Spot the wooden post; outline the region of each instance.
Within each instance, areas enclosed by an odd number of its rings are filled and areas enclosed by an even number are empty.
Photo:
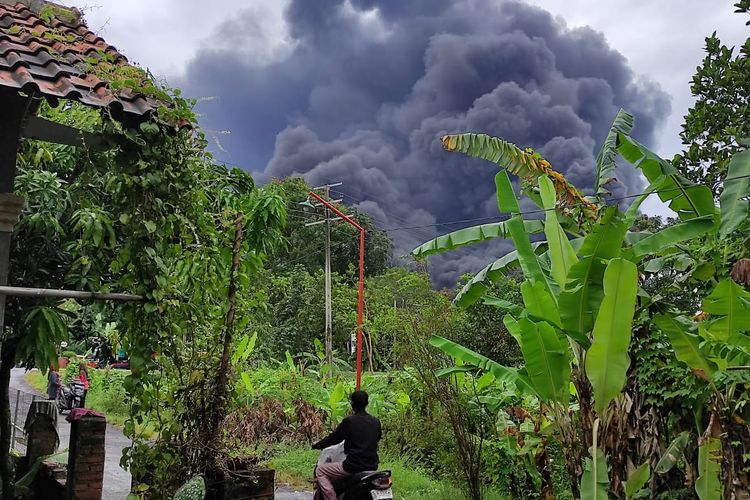
[[[0,122],[0,285],[7,285],[8,278],[11,240],[13,226],[19,216],[23,201],[13,193],[16,170],[16,162],[22,122],[30,100],[23,97],[15,91],[1,91],[0,96],[0,108],[2,115]],[[10,373],[15,361],[15,344],[4,342],[0,347],[0,410],[0,480],[2,484],[2,498],[13,498],[12,464],[10,458],[11,436],[11,422],[9,394]],[[5,296],[0,295],[0,334],[4,339]]]

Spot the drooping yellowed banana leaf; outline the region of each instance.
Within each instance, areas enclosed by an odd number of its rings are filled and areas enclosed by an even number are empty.
[[[599,210],[598,206],[587,199],[543,158],[539,153],[528,151],[523,151],[513,144],[502,139],[484,134],[467,133],[447,135],[441,138],[442,145],[448,151],[462,153],[489,161],[496,164],[533,185],[537,185],[536,180],[539,175],[545,174],[549,176],[554,185],[558,202],[561,207],[568,209],[579,207],[588,219],[597,219]]]

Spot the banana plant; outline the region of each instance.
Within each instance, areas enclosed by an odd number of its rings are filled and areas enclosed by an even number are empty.
[[[451,135],[441,139],[445,148],[492,161],[502,167],[495,178],[498,208],[508,218],[500,223],[459,230],[427,242],[412,252],[417,257],[443,252],[491,238],[506,238],[512,240],[515,249],[489,265],[471,280],[455,298],[458,306],[467,306],[481,299],[491,283],[512,269],[520,269],[525,279],[521,287],[524,306],[518,311],[497,302],[508,310],[504,323],[521,348],[525,363],[522,369],[502,367],[461,346],[436,338],[431,343],[461,362],[462,368],[473,367],[499,374],[537,397],[550,407],[562,438],[569,432],[568,407],[571,381],[591,385],[594,397],[593,405],[600,417],[606,417],[610,404],[623,390],[630,361],[627,353],[637,304],[639,265],[648,257],[660,257],[679,251],[679,243],[718,231],[723,216],[706,187],[694,184],[678,174],[674,168],[628,135],[632,126],[632,116],[620,111],[597,158],[597,197],[587,199],[537,154],[530,150],[523,151],[504,140],[478,134]],[[615,206],[605,207],[606,185],[613,171],[616,153],[635,164],[651,183],[623,215]],[[680,222],[656,233],[628,231],[635,221],[640,204],[654,192],[676,212]],[[519,176],[524,193],[545,212],[545,221],[524,220],[508,172]],[[547,241],[531,243],[529,234],[543,233]],[[733,213],[747,207],[733,202]],[[684,337],[687,347],[696,345],[691,338]],[[702,369],[710,371],[711,365],[708,359]],[[578,470],[578,464],[568,464],[570,470]],[[729,192],[741,192],[735,185]]]

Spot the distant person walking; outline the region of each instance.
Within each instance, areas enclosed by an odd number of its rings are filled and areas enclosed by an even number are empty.
[[[48,374],[48,379],[47,394],[49,400],[56,400],[60,390],[61,384],[60,376],[54,366],[50,366]]]
[[[81,401],[81,408],[85,408],[86,396],[89,389],[88,370],[87,366],[85,361],[80,364],[79,373],[79,378],[83,386],[83,395]]]

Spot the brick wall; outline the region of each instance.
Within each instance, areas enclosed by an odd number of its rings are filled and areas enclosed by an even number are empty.
[[[71,430],[68,465],[67,490],[67,498],[71,500],[100,500],[102,496],[102,490],[104,469],[105,451],[106,418],[94,416],[86,416],[78,420],[74,420],[71,424]]]

